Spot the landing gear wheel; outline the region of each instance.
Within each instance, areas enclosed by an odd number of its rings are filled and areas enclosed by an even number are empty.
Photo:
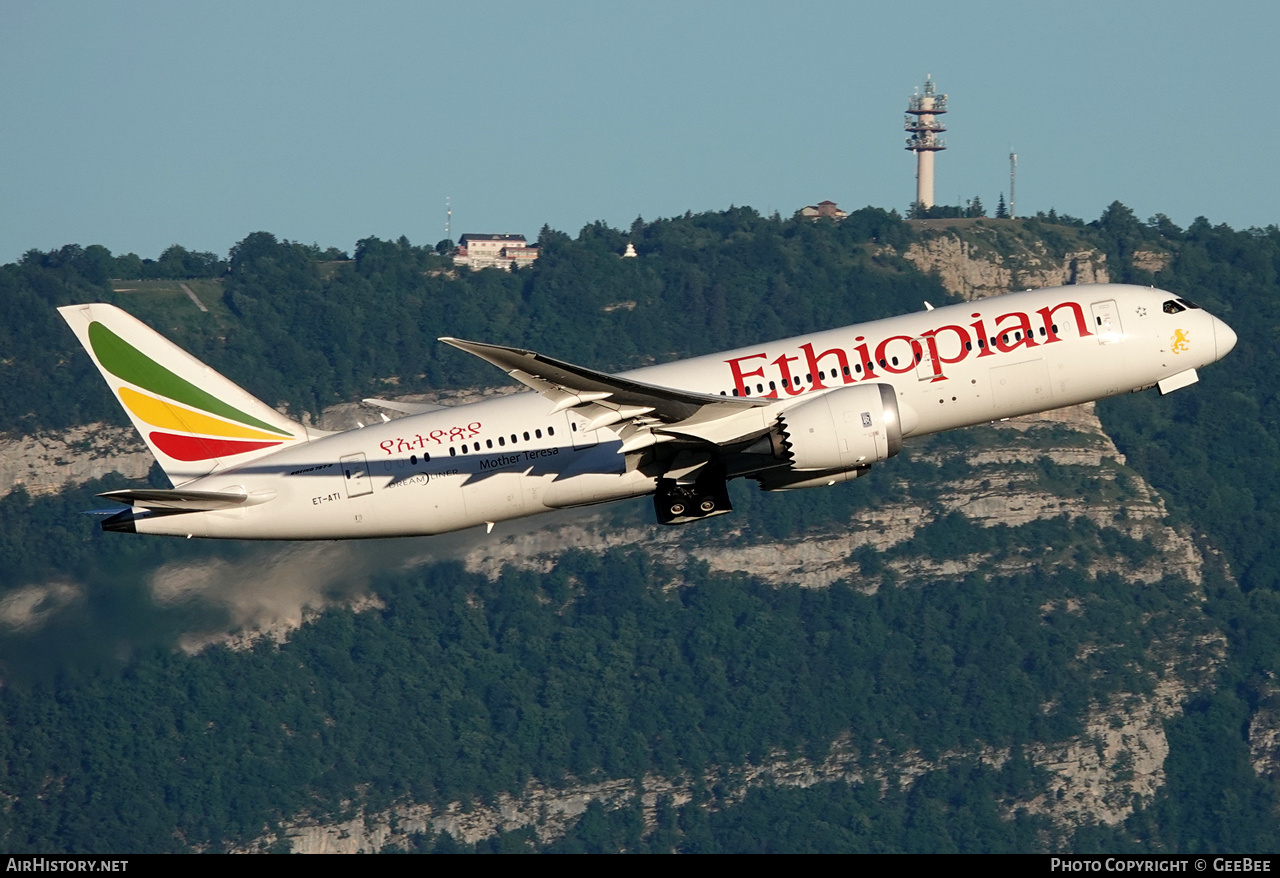
[[[660,479],[654,496],[656,517],[660,524],[683,524],[731,511],[732,507],[728,494],[723,467],[716,465],[709,465],[695,483],[682,486],[672,479]]]

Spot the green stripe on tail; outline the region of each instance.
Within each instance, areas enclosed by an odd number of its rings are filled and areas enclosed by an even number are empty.
[[[291,438],[292,434],[241,411],[215,397],[156,362],[121,338],[101,323],[94,321],[89,324],[88,335],[94,353],[101,365],[112,374],[154,393],[203,411]]]

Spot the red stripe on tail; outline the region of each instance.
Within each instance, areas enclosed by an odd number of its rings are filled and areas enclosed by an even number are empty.
[[[151,432],[149,436],[154,445],[170,457],[182,461],[199,461],[232,456],[259,449],[284,444],[277,441],[252,441],[206,438],[159,432]]]

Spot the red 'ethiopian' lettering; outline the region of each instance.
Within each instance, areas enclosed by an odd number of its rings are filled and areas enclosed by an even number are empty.
[[[959,325],[945,325],[921,334],[928,348],[934,375],[933,381],[948,380],[942,371],[942,365],[958,363],[966,358],[970,341],[969,333]],[[939,350],[937,336],[941,333],[950,331],[955,334],[957,342],[957,352],[954,357],[948,357]]]
[[[916,364],[915,356],[918,350],[918,342],[908,336],[901,335],[885,338],[876,348],[876,359],[885,371],[895,374],[904,374],[913,370]],[[907,342],[911,349],[911,355],[905,359],[909,361],[904,365],[895,365],[890,357],[886,357],[886,349],[890,343],[898,340]]]
[[[1089,329],[1081,307],[1077,302],[1067,301],[1051,308],[1047,307],[1038,309],[1037,313],[1042,316],[1043,324],[1047,337],[1045,342],[1052,342],[1061,340],[1054,329],[1053,315],[1059,310],[1065,307],[1071,309],[1076,319],[1077,329],[1080,337],[1090,336],[1093,334]]]
[[[855,345],[854,350],[858,355],[866,371],[864,377],[869,379],[877,377],[873,369],[873,361],[868,349],[864,336],[858,336],[855,341],[864,343]]]
[[[763,366],[749,372],[742,371],[741,363],[745,360],[760,358],[766,358],[766,354],[761,353],[727,360],[731,370],[738,395],[745,396],[750,395],[744,379],[748,377],[755,377],[764,378],[764,370]]]
[[[838,361],[840,370],[839,374],[843,377],[844,383],[852,383],[853,379],[850,374],[847,355],[844,350],[837,348],[827,350],[819,354],[815,354],[813,343],[806,343],[799,347],[806,355],[809,372],[816,376],[813,386],[814,390],[827,389],[822,380],[822,368],[818,365],[823,359],[829,356],[835,356]]]
[[[992,356],[996,353],[989,344],[989,339],[985,325],[980,313],[973,313],[971,316],[978,319],[971,325],[977,334],[977,344],[979,348],[979,352],[978,357]]]
[[[762,352],[728,359],[737,395],[750,396],[748,378],[775,386],[764,398],[777,399],[783,396],[797,396],[807,392],[878,377],[873,366],[877,365],[887,374],[906,374],[917,368],[927,348],[933,382],[948,380],[944,367],[965,361],[976,350],[976,358],[986,357],[1063,340],[1053,319],[1065,308],[1074,318],[1078,338],[1092,335],[1080,304],[1071,300],[1036,310],[1044,327],[1037,342],[1031,314],[1016,311],[999,315],[990,331],[981,312],[972,313],[973,322],[968,325],[948,324],[921,332],[918,338],[905,335],[889,336],[876,344],[873,358],[868,340],[862,335],[855,336],[851,351],[837,347],[818,352],[811,341],[798,345],[810,376],[807,387],[791,369],[802,357],[785,353],[771,360]],[[780,380],[782,394],[766,375],[767,366],[773,366]],[[825,378],[832,359],[838,366],[839,379]],[[744,365],[757,359],[766,361],[749,370]],[[850,358],[857,356],[855,368],[850,370]]]
[[[1010,352],[1021,346],[1033,347],[1037,344],[1032,338],[1032,332],[1029,316],[1021,312],[1014,312],[1001,315],[997,318],[996,337],[996,347],[1002,352]],[[1001,325],[1006,318],[1014,318],[1016,325]]]
[[[771,362],[779,368],[782,378],[782,386],[787,395],[795,396],[803,393],[804,389],[792,375],[790,370],[789,363],[798,361],[798,357],[784,355]]]

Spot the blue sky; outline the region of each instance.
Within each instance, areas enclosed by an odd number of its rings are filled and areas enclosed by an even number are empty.
[[[348,250],[368,235],[433,244],[444,236],[444,199],[453,199],[454,231],[536,233],[544,223],[571,233],[599,218],[612,225],[744,204],[785,215],[821,199],[904,210],[914,197],[914,158],[903,149],[902,114],[911,93],[929,73],[950,99],[948,149],[937,157],[937,201],[950,204],[977,194],[990,209],[1007,189],[1010,147],[1019,154],[1018,211],[1050,209],[1092,219],[1117,198],[1145,219],[1159,211],[1185,227],[1198,215],[1239,228],[1280,223],[1276,85],[1280,3],[1126,2],[1019,3],[507,2],[42,2],[11,0],[0,5],[0,262],[11,262],[28,249],[92,243],[154,259],[170,243],[221,254],[251,231]]]

